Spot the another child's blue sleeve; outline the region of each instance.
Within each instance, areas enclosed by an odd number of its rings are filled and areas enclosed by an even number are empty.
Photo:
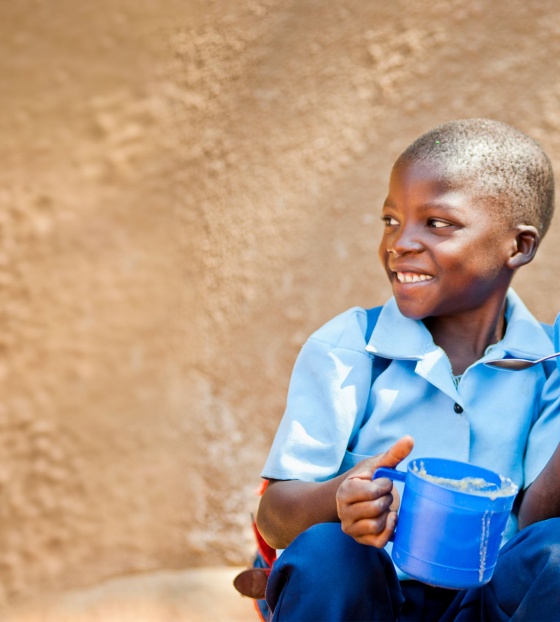
[[[531,429],[528,440],[524,464],[524,486],[526,487],[532,483],[542,470],[554,452],[560,442],[560,372],[556,366],[546,381],[541,396],[541,404],[540,415]]]

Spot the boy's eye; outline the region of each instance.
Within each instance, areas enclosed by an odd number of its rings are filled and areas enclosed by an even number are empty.
[[[390,216],[384,216],[383,215],[382,220],[386,226],[395,226],[399,224],[397,220],[394,218]]]
[[[428,227],[435,228],[442,228],[451,226],[451,223],[450,223],[446,221],[435,218],[432,218],[427,221]]]

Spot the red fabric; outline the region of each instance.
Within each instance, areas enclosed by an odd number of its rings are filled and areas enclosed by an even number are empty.
[[[253,528],[255,536],[257,543],[258,549],[267,565],[268,565],[270,568],[276,559],[276,550],[268,545],[261,535],[254,521],[253,522]]]
[[[255,609],[259,617],[262,622],[266,622],[266,620],[263,616],[261,610],[259,606],[259,602],[256,600],[254,600],[253,603]]]
[[[277,557],[276,553],[276,549],[269,546],[263,538],[258,529],[254,520],[253,521],[253,528],[255,536],[257,543],[258,549],[267,564],[270,568]],[[258,493],[261,497],[268,485],[269,481],[264,479],[258,491]]]

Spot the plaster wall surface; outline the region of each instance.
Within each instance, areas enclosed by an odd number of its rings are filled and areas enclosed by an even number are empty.
[[[259,473],[282,412],[291,367],[304,338],[330,317],[353,305],[382,304],[390,293],[375,253],[380,231],[379,211],[393,160],[416,136],[436,124],[454,118],[485,116],[509,122],[540,141],[560,172],[560,7],[551,0],[496,2],[446,0],[344,1],[294,0],[123,0],[69,1],[20,0],[0,6],[0,236],[0,604],[39,592],[88,585],[112,576],[156,570],[245,563],[253,550],[248,516],[255,508]],[[534,263],[519,273],[514,285],[540,320],[552,321],[560,308],[559,219],[555,221]]]

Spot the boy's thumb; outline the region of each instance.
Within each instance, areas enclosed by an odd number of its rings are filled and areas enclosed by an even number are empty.
[[[407,435],[398,440],[385,452],[369,458],[359,465],[352,476],[371,480],[377,468],[384,466],[392,468],[396,467],[401,461],[409,455],[412,450],[415,442],[411,436]]]
[[[375,468],[382,466],[393,467],[397,466],[400,462],[410,454],[414,445],[414,440],[410,435],[406,435],[397,441],[384,453],[378,456],[378,461]]]

